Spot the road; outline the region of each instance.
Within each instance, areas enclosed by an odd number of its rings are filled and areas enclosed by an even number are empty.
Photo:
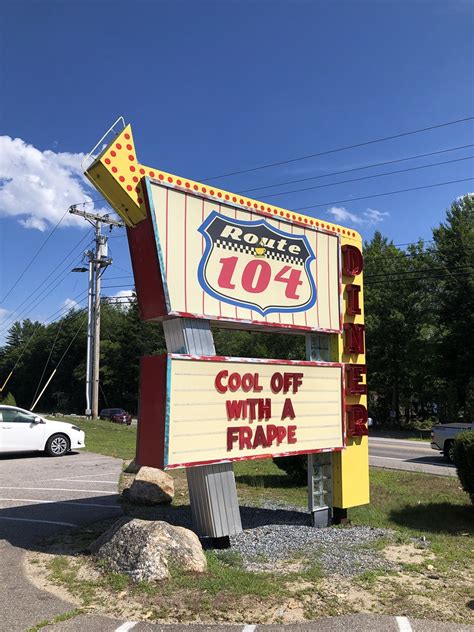
[[[429,442],[415,441],[369,436],[369,462],[371,466],[379,467],[389,469],[422,472],[430,474],[449,476],[456,476],[456,470],[454,465],[447,463],[443,456],[438,452],[432,449]]]

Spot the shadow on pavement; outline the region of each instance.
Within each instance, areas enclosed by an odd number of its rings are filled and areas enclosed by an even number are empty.
[[[55,457],[50,457],[46,455],[44,451],[36,451],[32,452],[15,452],[0,454],[0,461],[17,460],[23,460],[27,459],[36,458],[50,459],[54,460]],[[72,451],[63,456],[58,458],[66,459],[80,455],[80,452],[76,451]]]

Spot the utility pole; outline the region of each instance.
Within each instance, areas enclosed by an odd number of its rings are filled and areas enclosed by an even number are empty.
[[[108,256],[107,236],[102,234],[101,230],[102,224],[119,227],[126,226],[123,222],[111,218],[106,214],[102,215],[86,212],[73,206],[68,210],[72,214],[79,215],[86,219],[95,229],[95,247],[94,251],[89,250],[85,252],[89,262],[88,307],[87,348],[86,371],[86,416],[90,418],[98,417],[99,379],[100,357],[100,322],[101,300],[101,277],[106,268],[113,262]]]

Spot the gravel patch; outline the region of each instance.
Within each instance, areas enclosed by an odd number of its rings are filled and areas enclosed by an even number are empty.
[[[318,564],[326,574],[338,574],[349,577],[373,570],[396,570],[398,565],[388,560],[370,545],[374,544],[382,538],[392,539],[394,533],[387,529],[375,528],[364,526],[330,527],[321,530],[310,526],[310,515],[299,507],[273,503],[267,503],[262,507],[250,507],[240,508],[243,514],[244,532],[230,538],[231,549],[240,555],[244,569],[263,572],[290,572]],[[226,552],[216,552],[225,559]],[[268,522],[263,518],[268,518],[270,513],[272,518]]]

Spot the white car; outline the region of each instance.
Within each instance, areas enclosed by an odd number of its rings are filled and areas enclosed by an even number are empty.
[[[68,423],[50,420],[42,417],[32,412],[13,406],[0,405],[0,453],[32,451],[44,451],[50,456],[62,456],[71,450],[85,448],[85,433],[78,427]]]

